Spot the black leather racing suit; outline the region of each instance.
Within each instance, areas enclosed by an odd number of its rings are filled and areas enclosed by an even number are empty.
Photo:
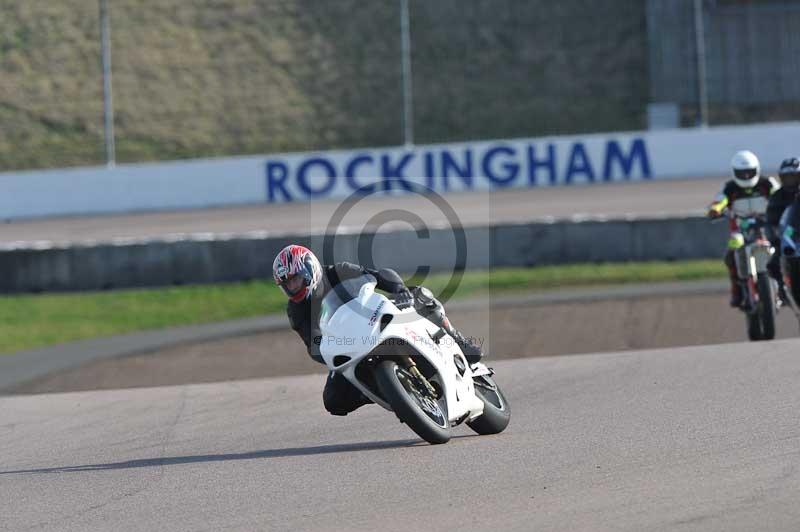
[[[309,298],[298,303],[290,301],[287,307],[287,312],[291,326],[303,340],[312,359],[320,363],[324,363],[319,350],[322,339],[319,321],[322,300],[328,292],[341,282],[367,274],[373,275],[377,281],[377,288],[393,294],[404,294],[408,289],[399,275],[391,269],[375,270],[347,262],[322,267],[322,279]],[[323,402],[326,410],[335,415],[344,415],[371,401],[340,374],[330,371],[323,393]],[[480,348],[454,328],[446,317],[440,302],[436,301],[424,309],[417,308],[420,314],[447,331],[461,348],[469,362],[477,362],[482,356]],[[409,291],[415,294],[416,286]]]

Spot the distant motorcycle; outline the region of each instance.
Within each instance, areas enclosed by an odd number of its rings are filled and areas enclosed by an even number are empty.
[[[495,434],[503,431],[510,421],[510,408],[507,400],[493,378],[493,371],[482,363],[468,364],[460,348],[445,331],[417,313],[413,302],[396,305],[394,301],[375,291],[376,281],[370,274],[341,282],[322,300],[320,321],[321,337],[320,352],[327,366],[333,371],[340,373],[373,402],[395,413],[398,418],[422,438],[432,444],[446,443],[451,437],[450,428],[464,422],[478,434]]]
[[[800,323],[800,202],[797,201],[783,213],[779,227],[779,233],[781,237],[781,270],[786,288],[786,294],[791,308]]]
[[[735,252],[736,267],[743,296],[740,308],[745,314],[749,339],[753,341],[762,340],[772,340],[775,336],[775,318],[777,311],[777,287],[775,281],[769,276],[767,266],[775,251],[765,234],[766,223],[763,217],[738,218],[738,224],[744,238],[744,245]]]

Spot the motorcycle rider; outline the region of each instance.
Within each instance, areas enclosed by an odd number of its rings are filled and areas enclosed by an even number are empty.
[[[387,268],[376,270],[346,262],[323,266],[311,250],[302,246],[293,244],[285,247],[278,253],[273,264],[273,278],[288,298],[287,312],[291,327],[296,331],[303,341],[311,358],[317,362],[324,363],[319,347],[322,339],[319,321],[321,303],[324,296],[341,282],[368,274],[374,276],[377,281],[377,288],[390,293],[398,307],[413,304],[419,313],[446,331],[461,348],[469,364],[479,361],[483,355],[479,347],[453,327],[445,315],[441,303],[430,296],[430,292],[421,287],[407,287],[401,277],[393,270]],[[365,396],[342,375],[330,371],[323,393],[323,402],[327,411],[334,415],[345,415],[364,405],[372,402]]]
[[[787,208],[794,202],[800,187],[800,159],[792,157],[783,160],[779,170],[779,177],[782,187],[770,197],[767,209],[767,222],[769,226],[769,238],[776,251],[768,265],[769,274],[778,282],[780,300],[785,303],[787,299],[784,281],[781,274],[780,259],[780,242],[781,238],[779,228],[781,218]]]
[[[773,178],[761,175],[759,159],[750,151],[744,150],[736,153],[731,160],[733,178],[725,183],[720,193],[715,197],[714,201],[709,207],[708,216],[712,218],[719,218],[727,208],[730,214],[728,250],[725,255],[724,261],[729,271],[731,287],[731,294],[730,305],[738,308],[742,303],[743,296],[738,277],[734,253],[744,245],[744,239],[738,224],[737,213],[753,213],[762,215],[766,214],[769,198],[780,188],[780,184]]]

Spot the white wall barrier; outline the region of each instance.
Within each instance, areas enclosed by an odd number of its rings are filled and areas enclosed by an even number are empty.
[[[0,219],[73,214],[106,213],[342,198],[358,193],[403,194],[416,182],[440,193],[468,190],[488,190],[510,187],[568,186],[574,184],[720,176],[727,175],[729,159],[736,150],[749,148],[759,156],[766,171],[774,171],[783,158],[799,154],[800,122],[741,126],[473,142],[421,146],[381,148],[124,165],[113,168],[80,168],[0,174]]]

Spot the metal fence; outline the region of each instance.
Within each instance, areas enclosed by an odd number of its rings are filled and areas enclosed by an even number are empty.
[[[800,25],[800,3],[795,0],[748,1],[734,0],[648,0],[647,18],[650,73],[650,99],[654,102],[674,102],[683,106],[685,119],[690,123],[701,118],[703,103],[707,105],[711,124],[796,119],[800,116],[800,35],[797,30]]]
[[[60,0],[56,2],[0,1],[0,166],[0,170],[215,156],[595,132],[642,129],[648,127],[648,103],[675,102],[683,126],[697,123],[699,94],[706,94],[711,124],[798,118],[800,43],[791,28],[800,27],[796,2],[701,2],[702,25],[695,23],[694,0],[527,0],[335,0],[225,0],[193,2],[178,0]],[[706,91],[698,83],[697,28],[705,29]],[[108,15],[104,31],[102,12]]]

